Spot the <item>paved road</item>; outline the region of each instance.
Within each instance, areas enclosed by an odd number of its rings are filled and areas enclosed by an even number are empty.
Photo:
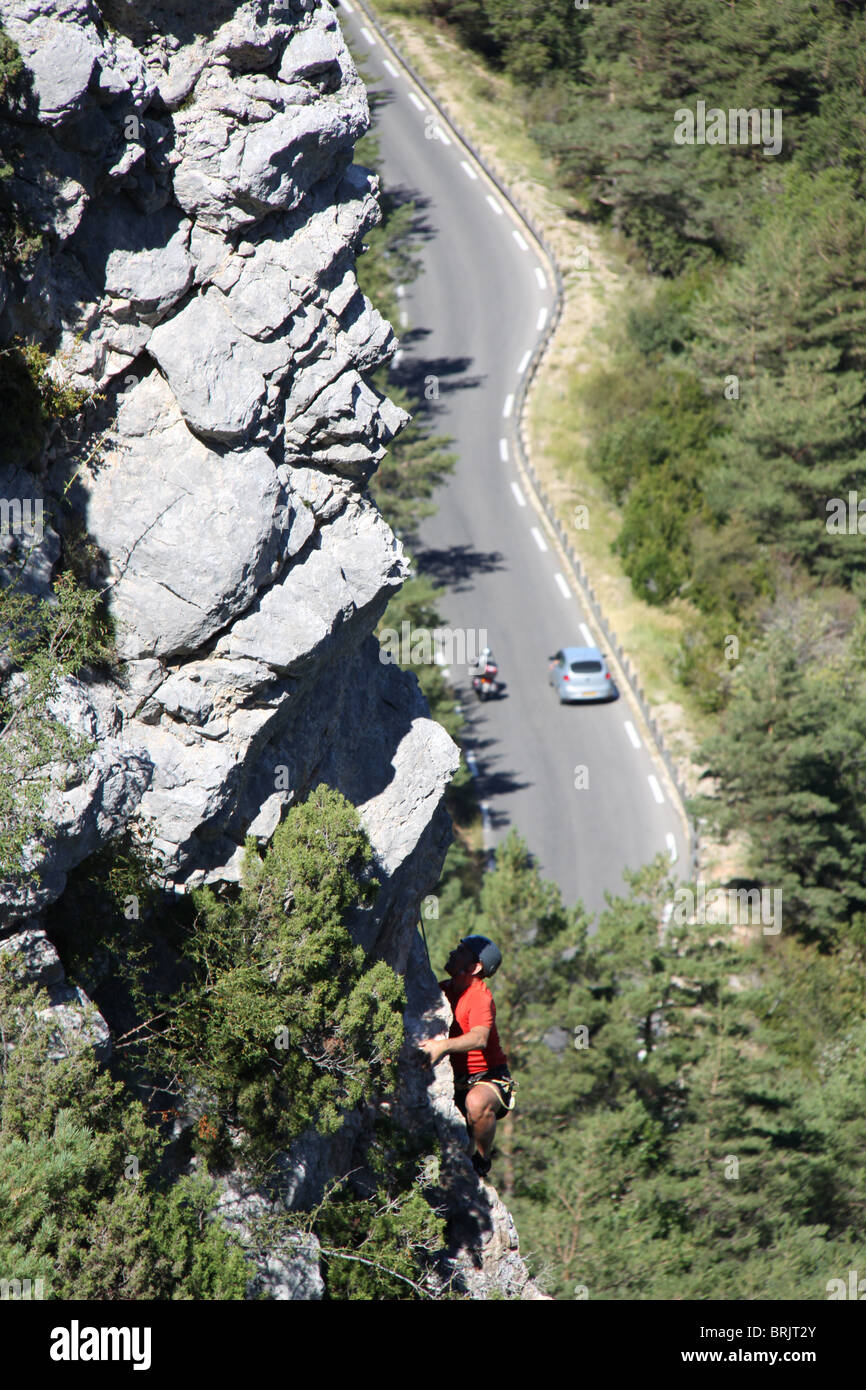
[[[509,410],[521,373],[554,301],[553,285],[535,246],[448,127],[443,126],[357,8],[343,3],[339,11],[344,32],[381,91],[375,118],[387,187],[414,199],[420,213],[422,274],[405,290],[400,371],[419,379],[437,378],[436,429],[451,435],[460,458],[451,480],[437,493],[438,511],[421,529],[420,565],[449,588],[443,606],[451,627],[466,629],[468,643],[485,628],[506,685],[502,698],[479,705],[470,691],[466,665],[451,667],[469,722],[466,752],[477,760],[479,796],[486,807],[487,843],[495,846],[513,824],[526,840],[546,875],[558,882],[568,903],[581,899],[593,911],[603,906],[605,890],[621,891],[623,867],[637,867],[674,845],[678,867],[685,865],[687,841],[661,771],[646,746],[637,715],[625,697],[608,704],[560,707],[547,682],[548,656],[564,646],[598,641],[541,517],[533,509],[514,460]]]

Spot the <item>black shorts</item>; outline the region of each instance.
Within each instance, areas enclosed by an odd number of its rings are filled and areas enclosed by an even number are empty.
[[[454,1083],[455,1102],[463,1115],[466,1116],[466,1097],[469,1090],[481,1081],[493,1087],[500,1098],[496,1118],[500,1119],[514,1107],[515,1101],[514,1089],[515,1085],[506,1065],[501,1065],[482,1072],[459,1076],[455,1076]]]

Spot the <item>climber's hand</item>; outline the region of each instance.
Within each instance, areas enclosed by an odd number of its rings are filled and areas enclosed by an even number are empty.
[[[420,1050],[426,1052],[429,1057],[432,1064],[434,1065],[449,1051],[449,1038],[445,1037],[429,1039],[419,1044]]]

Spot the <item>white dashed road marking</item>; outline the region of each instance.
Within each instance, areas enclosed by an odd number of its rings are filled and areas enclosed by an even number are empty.
[[[467,766],[474,777],[478,775],[478,765],[476,757],[474,753],[468,750],[465,755]]]
[[[585,623],[581,622],[579,625],[582,635],[587,646],[592,647],[594,644],[590,631]]]
[[[409,92],[409,98],[418,111],[423,111],[426,109],[423,103],[414,92]]]
[[[509,418],[511,414],[514,400],[513,394],[509,394],[506,398],[503,409],[503,418]]]
[[[385,68],[392,77],[398,78],[399,74],[395,66],[387,58],[382,61]]]
[[[354,8],[349,2],[349,0],[341,0],[342,7],[347,14],[354,14]]]
[[[634,748],[641,748],[641,743],[640,738],[632,722],[630,721],[624,721],[624,727],[631,742]]]
[[[535,275],[538,283],[541,289],[547,289],[547,281],[545,276],[540,267],[535,267]]]
[[[477,180],[477,174],[468,162],[464,160],[461,160],[461,166],[469,178],[473,180]]]
[[[526,507],[526,501],[519,486],[516,482],[512,482],[510,485],[512,492],[518,505],[522,507]]]
[[[515,229],[512,233],[513,237],[521,251],[528,251],[528,244],[519,231]]]
[[[655,775],[649,774],[648,781],[654,798],[658,804],[664,804],[664,796]]]
[[[502,217],[503,213],[503,209],[497,201],[491,194],[486,195],[486,200],[496,214]]]
[[[543,330],[547,319],[547,308],[542,308],[539,312],[537,323],[537,332]]]
[[[531,351],[526,351],[518,366],[518,375],[523,375],[531,359]]]
[[[540,530],[536,527],[531,527],[531,533],[539,549],[543,552],[547,551],[548,547],[541,534]]]
[[[375,42],[374,37],[368,28],[362,25],[361,30],[362,36],[367,43],[371,45]]]
[[[450,137],[446,134],[444,130],[440,125],[436,125],[435,130],[436,136],[444,145],[449,146],[452,144]]]
[[[671,831],[666,834],[666,840],[671,862],[675,863],[677,859],[677,851],[675,837]]]
[[[571,592],[564,578],[561,573],[557,572],[555,576],[555,580],[561,592],[565,598],[571,598]]]
[[[509,456],[508,443],[506,439],[500,439],[499,444],[499,450],[501,461],[507,461]]]

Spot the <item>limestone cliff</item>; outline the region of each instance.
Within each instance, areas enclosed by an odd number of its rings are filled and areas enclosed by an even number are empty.
[[[14,170],[12,192],[43,244],[24,274],[0,286],[0,344],[21,338],[47,347],[55,378],[90,397],[72,429],[55,431],[36,467],[8,458],[0,469],[0,496],[44,504],[44,527],[26,548],[0,534],[0,562],[22,569],[31,590],[46,593],[64,538],[81,528],[97,545],[124,664],[114,680],[65,681],[53,711],[94,745],[80,778],[51,798],[52,835],[36,881],[0,890],[4,948],[21,952],[67,1019],[73,994],[40,927],[42,910],[63,893],[67,873],[131,819],[149,823],[173,888],[238,879],[245,835],[266,843],[289,804],[322,780],[343,792],[359,809],[378,859],[382,887],[362,943],[408,976],[407,1042],[400,1107],[404,1124],[435,1124],[450,1156],[444,1187],[453,1210],[468,1213],[451,1252],[467,1292],[532,1296],[507,1213],[479,1188],[465,1159],[445,1065],[435,1083],[412,1053],[415,1037],[443,1029],[442,1007],[416,933],[419,901],[436,883],[451,831],[442,796],[459,758],[450,738],[431,718],[414,678],[380,661],[373,628],[408,568],[400,546],[364,489],[404,416],[367,378],[397,346],[391,328],[358,289],[353,257],[378,215],[376,178],[352,163],[354,143],[369,123],[366,95],[329,4],[310,0],[218,0],[160,5],[133,0],[0,0],[0,14],[27,67],[26,91],[0,132]],[[300,1202],[340,1167],[339,1144],[311,1141],[292,1155]],[[308,1251],[296,1268],[262,1269],[262,1282],[278,1297],[316,1297],[315,1256]],[[236,1190],[226,1195],[226,1213],[241,1221],[255,1195]]]

